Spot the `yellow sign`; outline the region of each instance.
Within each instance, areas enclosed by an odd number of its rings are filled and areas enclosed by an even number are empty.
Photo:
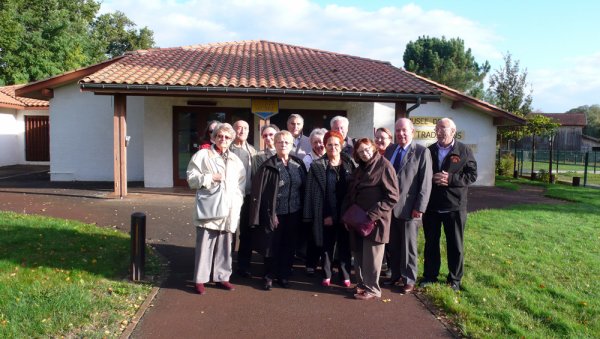
[[[441,117],[410,117],[410,119],[415,127],[420,126],[435,126],[437,122],[438,121],[442,119]]]
[[[279,100],[259,99],[252,99],[251,105],[251,109],[252,113],[257,115],[263,119],[267,119],[274,115],[278,113],[279,107]]]
[[[415,128],[414,137],[416,139],[422,140],[433,139],[437,139],[435,131],[432,128],[431,130],[427,129],[419,129]],[[465,137],[465,132],[463,131],[457,131],[456,130],[455,139],[459,140],[463,140]]]

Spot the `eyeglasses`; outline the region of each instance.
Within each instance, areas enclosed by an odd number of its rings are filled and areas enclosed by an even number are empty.
[[[373,150],[370,148],[364,148],[363,149],[359,149],[358,148],[357,153],[373,153]]]
[[[385,136],[378,136],[380,137],[376,137],[375,140],[386,140],[390,139],[389,137]]]
[[[270,137],[274,136],[274,133],[269,133],[267,134],[268,133],[262,135],[263,138]]]
[[[227,135],[222,135],[220,134],[216,136],[217,139],[221,139],[230,140],[233,138]]]
[[[288,141],[286,140],[282,140],[278,141],[275,143],[283,145],[287,145],[292,144]]]

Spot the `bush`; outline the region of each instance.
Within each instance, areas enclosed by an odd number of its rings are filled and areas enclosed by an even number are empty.
[[[497,163],[496,170],[498,175],[503,175],[508,176],[512,175],[513,170],[514,166],[514,157],[511,153],[507,153],[503,155],[502,155],[500,159]]]

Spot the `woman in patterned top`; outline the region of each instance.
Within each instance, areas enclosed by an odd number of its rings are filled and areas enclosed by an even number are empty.
[[[262,243],[256,245],[264,256],[264,290],[271,290],[273,279],[277,279],[279,285],[285,288],[289,287],[289,277],[291,273],[295,248],[294,237],[301,222],[303,202],[303,196],[306,171],[302,160],[289,154],[293,145],[293,137],[289,131],[281,131],[275,134],[275,144],[276,154],[267,160],[261,165],[253,179],[252,188],[252,203],[250,220],[253,225],[258,225]]]

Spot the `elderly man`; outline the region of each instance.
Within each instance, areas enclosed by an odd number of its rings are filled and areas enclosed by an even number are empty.
[[[251,259],[252,251],[249,220],[250,197],[252,169],[252,161],[257,153],[254,147],[247,142],[249,131],[249,125],[246,121],[238,120],[233,125],[236,136],[230,147],[230,151],[236,155],[242,160],[246,174],[246,183],[244,199],[240,216],[239,234],[238,265],[237,272],[240,276],[247,277],[251,276],[249,268]]]
[[[320,158],[325,155],[325,148],[323,139],[325,134],[327,133],[327,130],[323,128],[314,128],[309,137],[310,142],[312,147],[311,152],[306,155],[303,159],[305,165],[307,170],[309,170],[311,163],[315,160]]]
[[[342,149],[342,153],[343,152],[352,157],[353,153],[353,140],[347,135],[349,127],[349,121],[346,117],[342,116],[336,116],[330,120],[330,124],[331,130],[341,133],[344,138],[344,144]]]
[[[393,215],[391,224],[389,248],[391,253],[390,260],[390,265],[392,273],[391,279],[386,285],[399,284],[401,293],[410,293],[414,290],[417,277],[418,261],[418,249],[417,245],[419,221],[425,211],[430,197],[432,174],[430,151],[424,146],[413,142],[414,126],[410,119],[402,118],[397,120],[395,127],[396,144],[389,145],[385,152],[385,156],[392,164],[397,174],[400,198],[393,210]]]
[[[309,138],[303,134],[304,120],[302,116],[298,114],[292,114],[288,117],[287,124],[287,130],[292,134],[294,141],[292,150],[290,154],[302,159],[311,152],[311,144]]]
[[[254,175],[262,164],[265,161],[276,153],[275,149],[275,145],[274,138],[275,134],[280,131],[276,125],[272,124],[267,124],[269,125],[264,125],[261,129],[261,137],[263,141],[264,148],[256,154],[253,160],[252,167],[252,174]]]
[[[448,274],[446,281],[451,288],[456,291],[460,290],[460,285],[463,274],[464,253],[463,238],[467,215],[467,202],[468,186],[475,182],[477,178],[477,164],[469,147],[455,139],[456,129],[455,123],[450,118],[443,118],[436,123],[435,131],[438,142],[429,146],[432,159],[433,181],[431,194],[427,210],[423,218],[423,223],[425,239],[424,260],[424,276],[420,286],[426,286],[431,283],[437,282],[441,263],[440,252],[440,244],[441,228],[443,224],[447,245]]]

